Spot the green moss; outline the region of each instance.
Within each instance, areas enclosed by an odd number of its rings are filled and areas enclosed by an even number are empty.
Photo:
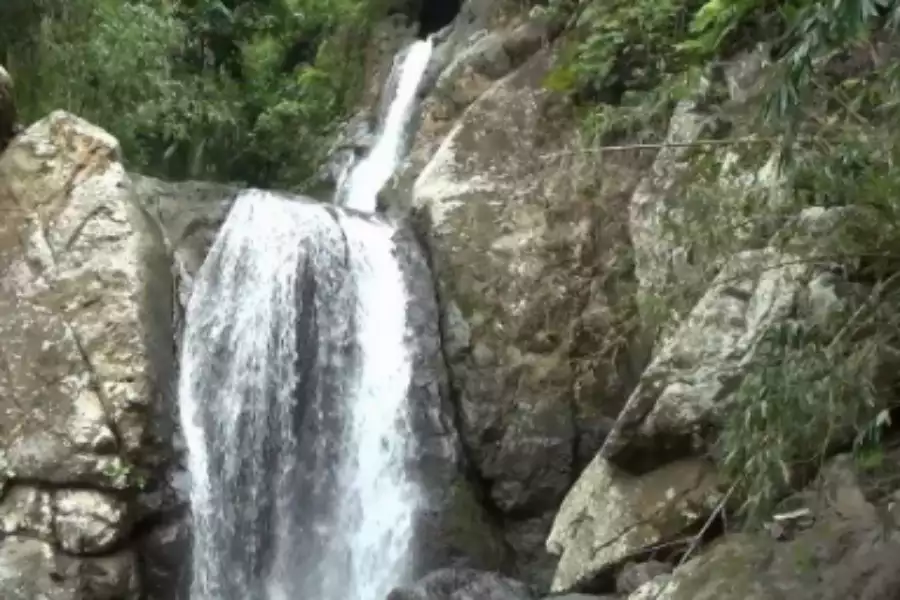
[[[467,481],[461,479],[455,482],[450,491],[450,507],[447,513],[446,530],[447,539],[452,547],[456,548],[462,553],[473,558],[477,563],[487,568],[502,569],[507,562],[507,552],[493,524],[489,522],[485,512]]]

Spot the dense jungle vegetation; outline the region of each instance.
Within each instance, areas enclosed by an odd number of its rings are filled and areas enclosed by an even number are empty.
[[[0,5],[0,60],[15,78],[22,121],[32,122],[54,109],[66,109],[106,128],[118,137],[129,162],[142,171],[171,178],[199,178],[242,181],[252,185],[291,186],[300,184],[311,175],[335,126],[353,102],[361,80],[365,43],[372,25],[383,12],[383,2],[364,0],[4,0]]]

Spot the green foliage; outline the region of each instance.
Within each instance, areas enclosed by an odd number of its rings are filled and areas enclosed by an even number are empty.
[[[806,318],[802,298],[798,299],[794,320],[766,336],[723,415],[715,454],[726,477],[737,483],[736,496],[741,498],[744,515],[752,522],[767,518],[776,501],[803,484],[829,455],[839,449],[854,449],[861,469],[877,470],[884,457],[881,438],[897,405],[897,360],[900,337],[900,189],[900,133],[890,125],[900,118],[896,94],[900,80],[895,64],[866,66],[837,81],[829,70],[814,70],[808,93],[795,111],[789,160],[777,160],[784,147],[780,140],[768,138],[764,123],[733,122],[735,142],[685,148],[679,162],[685,166],[666,206],[661,243],[673,248],[672,256],[685,262],[672,269],[672,280],[642,308],[643,326],[651,330],[677,322],[694,304],[720,270],[724,259],[743,249],[791,243],[794,217],[806,207],[843,207],[852,215],[824,239],[815,239],[815,250],[804,249],[800,256],[811,262],[842,266],[848,277],[838,277],[838,294],[848,302],[843,312],[831,314],[826,325]]]
[[[111,484],[118,488],[123,489],[127,487],[134,487],[138,489],[144,489],[148,482],[147,474],[130,463],[117,456],[113,458],[110,462],[104,463],[102,470],[102,474],[109,480]]]
[[[355,102],[364,62],[362,54],[370,27],[382,10],[382,3],[359,0],[128,0],[41,0],[36,3],[14,0],[0,8],[0,52],[17,82],[17,90],[24,120],[34,120],[54,109],[67,109],[107,128],[120,139],[126,158],[139,170],[171,178],[197,177],[245,182],[253,185],[297,187],[314,172],[335,126]]]
[[[880,437],[890,422],[890,410],[896,407],[896,360],[900,328],[896,307],[900,302],[900,172],[895,168],[900,158],[900,135],[884,125],[898,118],[898,108],[876,103],[898,83],[895,70],[890,67],[854,75],[863,79],[851,91],[818,87],[799,107],[791,160],[782,165],[790,194],[775,222],[790,223],[788,215],[808,206],[843,207],[853,213],[822,245],[828,254],[808,257],[812,261],[837,262],[852,272],[853,282],[844,283],[849,289],[868,290],[867,296],[852,303],[853,294],[844,290],[851,303],[842,314],[833,314],[827,325],[812,325],[800,319],[767,335],[734,398],[719,440],[719,458],[726,474],[740,483],[745,515],[753,522],[766,517],[776,501],[802,483],[836,448],[852,446],[861,469],[877,469],[884,456]],[[694,189],[723,190],[722,182],[706,176],[695,183]],[[710,227],[710,220],[695,213],[691,218],[696,228]],[[771,218],[773,212],[760,202],[753,213]],[[732,224],[723,231],[737,231]]]
[[[593,140],[624,136],[639,142],[651,129],[659,139],[659,127],[673,102],[690,93],[706,65],[719,59],[727,58],[763,39],[774,42],[772,59],[779,65],[778,83],[773,86],[764,111],[771,121],[790,124],[797,116],[797,110],[808,93],[817,63],[868,38],[878,28],[896,28],[900,21],[900,0],[791,0],[783,3],[772,0],[588,0],[583,6],[570,49],[562,55],[557,70],[548,77],[548,87],[560,91],[571,91],[587,102],[585,127]]]
[[[579,18],[579,24],[587,29],[577,48],[577,59],[570,67],[581,85],[592,87],[597,91],[610,88],[645,89],[655,86],[663,73],[674,71],[679,56],[671,51],[671,46],[684,28],[684,3],[676,0],[615,0],[590,3]]]
[[[548,75],[546,84],[549,89],[572,92],[581,98],[589,100],[585,116],[586,132],[590,139],[614,134],[634,137],[655,124],[667,111],[671,97],[685,93],[685,83],[696,78],[698,71],[684,62],[682,54],[672,49],[684,34],[691,4],[676,0],[597,0],[586,4],[577,19],[576,28],[578,35],[572,37],[555,70]]]
[[[853,348],[841,343],[833,344],[834,338],[795,322],[769,332],[759,348],[756,362],[738,390],[719,441],[721,450],[720,462],[726,475],[741,484],[737,492],[743,498],[745,515],[754,521],[765,517],[776,502],[817,468],[827,455],[839,445],[870,430],[882,412],[878,396],[872,385],[872,365],[877,364],[878,344],[871,338]]]

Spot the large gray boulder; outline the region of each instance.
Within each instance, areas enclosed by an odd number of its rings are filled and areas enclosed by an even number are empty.
[[[28,129],[0,156],[0,206],[5,214],[0,225],[0,328],[3,340],[0,368],[0,461],[5,479],[41,481],[57,485],[80,484],[105,489],[124,489],[137,483],[141,470],[166,457],[147,451],[152,440],[150,428],[166,386],[166,365],[172,361],[169,322],[173,293],[171,275],[153,260],[158,250],[152,224],[130,200],[128,177],[121,165],[117,141],[103,131],[67,113],[57,112]],[[147,310],[148,298],[164,310]],[[155,356],[147,348],[160,350]]]
[[[603,445],[601,455],[622,468],[635,473],[644,472],[674,458],[708,450],[748,371],[762,356],[760,347],[769,332],[792,323],[832,327],[865,290],[849,290],[844,299],[836,290],[837,281],[826,276],[833,263],[826,259],[832,254],[845,224],[860,215],[849,211],[816,207],[805,210],[763,248],[739,252],[727,259],[713,281],[685,318],[660,339],[653,357]],[[821,301],[830,296],[834,302]]]
[[[562,503],[547,541],[548,551],[560,557],[551,587],[554,592],[593,588],[601,577],[607,577],[627,559],[642,557],[655,548],[674,550],[679,540],[688,539],[685,534],[703,524],[723,497],[718,488],[719,481],[713,465],[702,459],[689,459],[673,462],[643,476],[633,476],[619,470],[598,455],[579,478]]]
[[[617,253],[628,246],[623,220],[611,221],[604,216],[623,210],[624,192],[635,184],[635,172],[616,164],[602,165],[575,153],[575,125],[565,101],[544,89],[542,83],[553,57],[545,51],[490,88],[466,111],[417,180],[413,197],[433,266],[442,313],[443,341],[464,444],[491,502],[503,514],[507,539],[516,551],[523,578],[548,578],[552,564],[541,548],[555,509],[581,468],[594,455],[632,383],[627,374],[632,364],[627,336],[616,330],[619,301],[629,299],[615,285],[605,286],[611,277],[628,278]]]
[[[137,599],[137,556],[125,549],[138,523],[156,518],[141,504],[161,485],[174,458],[164,425],[168,419],[173,360],[172,325],[175,286],[156,222],[133,199],[130,180],[121,163],[118,142],[106,132],[68,113],[55,112],[14,139],[0,158],[0,400],[0,595],[4,598],[50,598],[64,600]]]

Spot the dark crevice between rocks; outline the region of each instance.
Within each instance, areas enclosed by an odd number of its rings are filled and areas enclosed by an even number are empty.
[[[569,464],[569,475],[567,488],[563,498],[575,484],[586,465],[580,457],[583,438],[583,433],[579,425],[579,410],[573,377],[573,385],[570,391],[569,409],[570,425],[572,429],[572,437],[570,450],[571,454]]]
[[[164,224],[158,195],[150,207],[138,200],[133,184],[130,204],[136,212],[141,233],[149,242],[142,247],[140,268],[144,271],[140,320],[144,325],[143,342],[150,360],[152,383],[157,401],[148,409],[151,414],[142,447],[152,456],[158,457],[150,467],[145,484],[140,491],[128,490],[132,521],[130,529],[118,546],[134,549],[138,576],[141,582],[141,600],[178,600],[187,597],[187,583],[190,572],[190,548],[189,507],[169,484],[170,475],[180,469],[184,459],[184,447],[178,415],[178,380],[180,376],[180,351],[186,320],[186,307],[182,303],[181,291],[185,282],[176,257],[176,244],[168,237]],[[209,226],[221,223],[212,219],[198,218],[189,222],[179,238],[183,240]],[[146,501],[156,495],[156,501]]]
[[[475,499],[485,512],[485,515],[499,531],[503,531],[505,522],[508,518],[492,499],[489,492],[490,483],[479,470],[471,449],[465,441],[464,428],[460,403],[460,386],[456,379],[446,348],[447,332],[444,317],[446,313],[446,302],[442,294],[435,266],[434,258],[427,232],[432,227],[425,212],[413,210],[409,217],[410,228],[422,252],[432,278],[431,284],[438,310],[438,331],[440,343],[440,350],[448,382],[447,391],[448,397],[444,400],[449,404],[454,427],[459,436],[463,463],[461,471],[464,478],[470,485],[475,495]],[[507,557],[513,556],[513,548],[504,537],[503,544]],[[508,559],[503,561],[505,568],[512,567]]]
[[[135,521],[128,535],[123,538],[118,546],[134,550],[136,561],[136,567],[141,583],[141,600],[179,600],[188,598],[191,569],[191,534],[189,522],[189,506],[185,503],[181,503],[148,513]]]
[[[430,34],[436,33],[452,23],[459,13],[462,5],[462,0],[421,0],[416,18],[419,24],[419,37],[423,39],[427,38]]]
[[[148,430],[144,432],[146,444],[152,453],[161,450],[160,455],[169,459],[168,463],[177,464],[179,459],[175,441],[178,430],[177,384],[179,373],[180,340],[184,321],[184,308],[181,304],[179,294],[182,283],[173,248],[162,225],[161,218],[137,200],[133,183],[128,202],[135,212],[142,237],[151,241],[144,244],[140,255],[142,271],[144,275],[141,290],[142,297],[140,319],[143,326],[143,346],[147,349],[150,365],[153,390],[158,401],[152,404]]]

